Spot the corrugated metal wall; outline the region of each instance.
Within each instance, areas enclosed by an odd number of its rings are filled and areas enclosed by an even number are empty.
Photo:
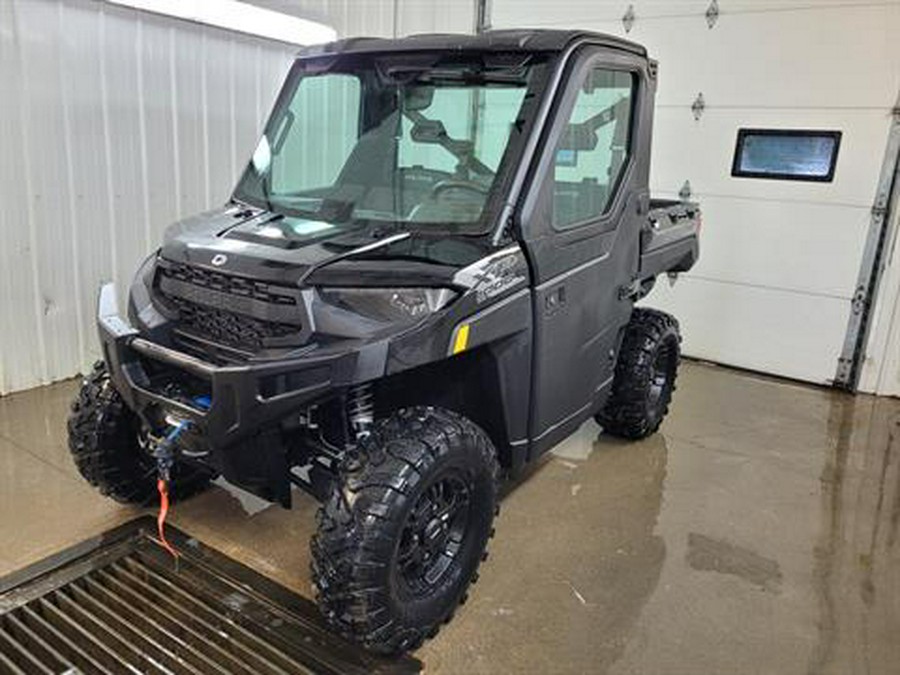
[[[272,9],[301,16],[333,26],[341,36],[399,36],[427,32],[452,32],[471,33],[474,25],[475,0],[245,0]]]
[[[97,357],[93,312],[96,291],[101,281],[113,279],[123,290],[137,265],[156,246],[167,223],[224,201],[254,142],[266,111],[295,51],[292,47],[93,2],[63,2],[48,0],[5,0],[0,3],[0,149],[0,232],[3,236],[0,270],[0,392],[10,391],[70,376]]]
[[[256,142],[257,137],[296,47],[118,7],[94,0],[0,0],[0,395],[81,373],[98,356],[93,315],[96,292],[101,282],[114,279],[123,293],[138,263],[157,246],[164,228],[179,218],[223,203]],[[386,35],[434,30],[470,30],[472,12],[469,0],[438,4],[429,0],[306,0],[292,5],[292,11],[332,24],[340,34]]]

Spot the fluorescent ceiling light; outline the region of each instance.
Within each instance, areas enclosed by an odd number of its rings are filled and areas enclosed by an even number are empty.
[[[327,25],[259,7],[237,0],[106,0],[110,3],[195,22],[299,45],[308,45],[336,40],[336,31]]]

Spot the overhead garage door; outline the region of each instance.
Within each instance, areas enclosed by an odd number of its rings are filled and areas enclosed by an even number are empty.
[[[701,262],[672,287],[660,282],[647,303],[673,312],[682,322],[687,355],[815,382],[832,381],[845,338],[891,120],[900,82],[900,62],[896,50],[896,28],[900,26],[900,4],[893,2],[719,0],[720,14],[711,28],[705,15],[710,0],[634,2],[631,30],[626,32],[622,19],[629,3],[528,0],[493,0],[491,27],[582,27],[620,35],[643,44],[660,63],[655,124],[651,186],[654,196],[675,197],[687,180],[704,210]],[[739,128],[836,130],[843,133],[833,182],[803,182],[731,177],[731,166]],[[691,106],[701,92],[705,105],[697,120]]]

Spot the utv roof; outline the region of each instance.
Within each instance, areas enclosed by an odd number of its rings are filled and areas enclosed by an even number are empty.
[[[363,37],[350,38],[305,48],[297,54],[302,57],[358,53],[420,51],[486,51],[507,52],[512,51],[535,52],[553,52],[562,51],[575,42],[583,41],[644,56],[647,52],[643,46],[611,35],[596,32],[577,30],[492,30],[477,35],[457,34],[420,34],[394,39]]]

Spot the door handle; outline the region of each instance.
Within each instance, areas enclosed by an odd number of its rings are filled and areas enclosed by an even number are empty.
[[[544,311],[545,315],[550,315],[560,310],[566,303],[566,291],[565,286],[562,285],[555,288],[546,295],[544,299]]]

